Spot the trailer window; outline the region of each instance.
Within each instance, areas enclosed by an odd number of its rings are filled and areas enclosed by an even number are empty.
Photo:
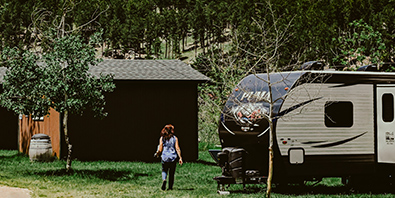
[[[394,119],[394,98],[392,94],[391,93],[387,93],[382,95],[382,117],[384,122],[392,122]]]
[[[352,127],[353,123],[353,106],[352,102],[344,101],[327,101],[325,105],[325,126],[328,127]]]

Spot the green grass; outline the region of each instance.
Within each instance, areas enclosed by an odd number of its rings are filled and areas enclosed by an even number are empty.
[[[160,191],[161,179],[161,165],[159,162],[155,163],[133,162],[119,162],[99,161],[91,162],[73,161],[73,171],[69,173],[64,172],[65,162],[60,160],[46,163],[34,162],[30,162],[28,157],[15,151],[0,150],[0,185],[15,187],[27,188],[33,191],[32,197],[223,197],[216,192],[217,184],[212,178],[220,175],[221,171],[219,167],[214,165],[214,162],[209,155],[207,151],[200,151],[200,156],[198,161],[194,163],[186,163],[182,166],[177,167],[174,190],[170,191]],[[299,186],[287,186],[284,190],[278,191],[276,188],[273,197],[317,197],[393,197],[395,194],[353,194],[345,187],[341,183],[339,178],[328,178],[319,184],[314,186],[310,184]],[[233,185],[228,189],[231,193],[228,197],[263,197],[265,194],[265,185],[248,185],[246,191],[243,191],[241,185]]]

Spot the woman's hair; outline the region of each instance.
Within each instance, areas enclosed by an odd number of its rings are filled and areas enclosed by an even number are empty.
[[[170,124],[166,125],[165,126],[161,131],[160,135],[166,140],[170,139],[174,134],[174,126]]]

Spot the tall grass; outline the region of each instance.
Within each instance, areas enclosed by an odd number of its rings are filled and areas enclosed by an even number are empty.
[[[174,190],[170,191],[164,191],[160,190],[161,180],[161,166],[160,162],[153,163],[135,162],[116,162],[104,161],[84,162],[76,160],[73,163],[73,171],[66,173],[64,169],[66,162],[59,160],[45,163],[35,162],[30,162],[28,157],[15,151],[0,150],[0,185],[25,188],[29,189],[33,192],[32,197],[152,197],[223,197],[217,193],[217,184],[212,178],[221,174],[221,170],[210,157],[207,151],[201,151],[198,162],[188,162],[181,166],[177,167]],[[329,178],[321,184],[314,186],[309,184],[305,186],[289,186],[284,190],[273,193],[273,197],[393,197],[393,194],[353,194],[341,184],[340,179],[334,178]],[[233,185],[228,189],[231,193],[228,197],[264,197],[265,185],[248,185],[244,192],[241,185]]]

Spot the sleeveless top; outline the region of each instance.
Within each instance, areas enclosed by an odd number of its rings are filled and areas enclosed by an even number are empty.
[[[175,147],[176,140],[175,136],[172,136],[170,139],[166,140],[163,138],[162,137],[163,149],[162,153],[161,158],[163,162],[174,162],[178,156],[177,157],[177,153]]]

